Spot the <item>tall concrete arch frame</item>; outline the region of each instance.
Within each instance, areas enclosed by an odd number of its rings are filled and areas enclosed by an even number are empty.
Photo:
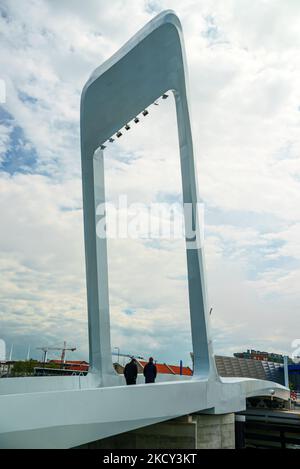
[[[99,203],[105,203],[105,193],[103,151],[99,150],[99,146],[167,91],[171,90],[175,97],[180,153],[183,198],[183,202],[192,205],[193,221],[197,229],[197,202],[198,198],[194,159],[187,85],[187,69],[181,25],[177,16],[171,11],[166,11],[156,17],[139,32],[112,57],[94,72],[83,90],[81,106],[81,126],[83,190],[88,301],[90,356],[92,372],[98,374],[101,381],[113,373],[111,355],[108,284],[107,248],[106,240],[97,238],[96,231],[96,209]],[[186,249],[190,308],[195,377],[208,377],[210,373],[215,373],[213,355],[208,325],[205,279],[201,241],[196,239],[195,244],[198,248]],[[199,236],[198,228],[195,235]]]

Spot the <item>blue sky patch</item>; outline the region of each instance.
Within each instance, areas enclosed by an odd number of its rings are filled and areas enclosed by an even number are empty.
[[[27,173],[33,173],[35,169],[37,161],[37,154],[32,145],[25,136],[21,127],[15,125],[10,134],[10,143],[9,147],[4,155],[4,158],[0,167],[0,170],[8,173],[12,175],[18,173],[26,174]],[[14,121],[13,117],[8,112],[2,108],[0,108],[0,124],[10,126]]]
[[[130,308],[127,308],[123,310],[123,313],[128,316],[131,316],[135,314],[135,310]]]

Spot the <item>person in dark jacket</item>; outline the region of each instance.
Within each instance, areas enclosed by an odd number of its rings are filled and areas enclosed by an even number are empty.
[[[154,383],[157,375],[157,370],[156,366],[153,362],[153,359],[154,358],[150,357],[148,362],[145,366],[143,372],[145,379],[145,383]]]
[[[126,365],[124,369],[124,375],[126,380],[126,384],[129,385],[134,385],[137,383],[136,382],[138,371],[137,365],[135,359],[132,357],[130,362],[126,364]]]

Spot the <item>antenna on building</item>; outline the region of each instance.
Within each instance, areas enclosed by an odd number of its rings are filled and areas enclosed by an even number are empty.
[[[27,354],[27,361],[30,361],[30,357],[31,347],[29,344]]]
[[[9,357],[9,361],[12,361],[12,357],[13,353],[14,343],[13,345],[12,343]]]

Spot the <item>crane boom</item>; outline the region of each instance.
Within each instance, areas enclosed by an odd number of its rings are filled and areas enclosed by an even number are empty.
[[[61,351],[61,368],[65,362],[66,351],[70,351],[74,352],[76,349],[76,347],[73,347],[67,348],[67,344],[65,340],[63,346],[64,347],[38,347],[37,350],[42,350],[44,353],[43,360],[44,366],[47,360],[48,351],[52,350]]]

